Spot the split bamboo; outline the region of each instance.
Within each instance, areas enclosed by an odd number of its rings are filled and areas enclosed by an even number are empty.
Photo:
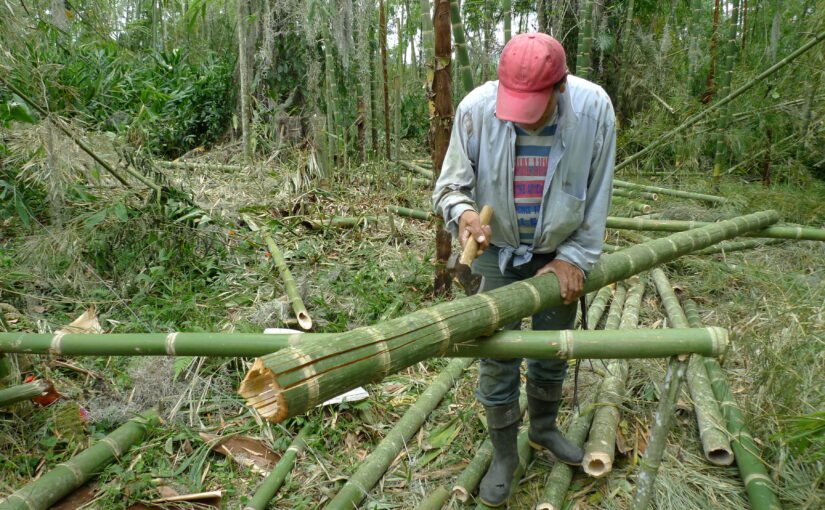
[[[628,188],[614,187],[612,191],[613,196],[619,196],[627,198],[636,199],[645,199],[655,201],[657,201],[659,197],[658,194],[649,192],[632,189]]]
[[[627,166],[671,140],[678,134],[692,126],[726,104],[740,96],[773,74],[778,70],[787,65],[825,39],[825,31],[821,31],[805,44],[781,60],[770,67],[748,82],[707,108],[693,115],[684,121],[680,125],[661,135],[643,149],[626,158],[615,167],[616,172]]]
[[[436,490],[432,492],[426,497],[416,506],[416,510],[441,510],[446,503],[450,496],[450,493],[447,488],[443,486],[439,486]]]
[[[569,486],[573,476],[574,467],[560,462],[555,462],[550,475],[535,510],[561,510]],[[585,407],[585,413],[577,416],[566,437],[580,447],[585,444],[594,414],[594,408],[591,404]],[[605,330],[617,330],[620,324],[627,291],[623,285],[618,284],[615,289],[614,295],[605,324]],[[588,326],[595,327],[595,323],[588,322]],[[601,385],[595,394],[601,394]]]
[[[665,357],[675,353],[694,352],[709,356],[721,356],[726,350],[728,333],[724,328],[712,327],[703,329],[637,330],[629,338],[617,332],[572,330],[552,331],[504,330],[491,335],[454,343],[445,351],[436,355],[446,357],[552,358],[567,359],[578,358],[609,359]],[[274,334],[244,333],[173,333],[123,334],[62,334],[0,333],[0,352],[76,356],[201,356],[208,357],[241,356],[262,356],[307,341],[328,341],[338,337],[337,333]]]
[[[157,423],[159,419],[155,410],[146,412],[122,425],[97,443],[65,462],[59,464],[49,472],[12,494],[4,501],[0,503],[0,510],[45,510],[74,490],[83,485],[86,481],[100,473],[107,465],[120,458],[134,445],[142,441],[149,426]]]
[[[492,442],[489,437],[482,442],[472,459],[457,478],[451,490],[451,494],[459,501],[465,503],[469,501],[471,494],[475,491],[483,477],[486,473],[492,460],[493,452]],[[527,407],[527,396],[522,392],[520,396],[519,404],[522,416]]]
[[[596,478],[604,477],[611,472],[615,453],[616,432],[621,416],[620,409],[625,396],[625,387],[628,374],[628,362],[623,359],[618,359],[611,362],[607,367],[607,376],[603,379],[596,403],[596,408],[588,439],[584,449],[584,455],[582,463],[583,470],[588,474]],[[627,293],[619,329],[635,329],[638,324],[639,312],[646,285],[637,278]]]
[[[715,397],[719,404],[732,441],[731,445],[735,455],[735,459],[747,493],[751,506],[755,510],[781,510],[781,505],[775,493],[771,477],[765,467],[759,447],[747,426],[746,418],[736,403],[735,398],[726,381],[724,372],[716,359],[705,358],[704,362],[712,387]],[[685,303],[685,311],[690,325],[701,326],[702,322],[699,316],[696,303],[688,299]]]
[[[607,228],[651,231],[680,232],[702,227],[712,224],[707,222],[676,220],[657,220],[634,218],[628,218],[608,216],[606,224]],[[741,234],[746,237],[825,241],[825,229],[819,229],[811,227],[771,226],[761,229]]]
[[[619,196],[613,197],[613,202],[616,204],[630,207],[633,211],[639,212],[643,214],[648,214],[652,212],[653,208],[648,204],[627,199],[623,197]]]
[[[408,217],[427,221],[433,219],[433,214],[426,211],[408,208],[397,206],[387,206],[388,211],[400,216]]]
[[[723,422],[722,415],[713,393],[701,356],[691,356],[688,362],[687,373],[688,389],[693,401],[699,431],[705,457],[711,463],[724,466],[729,465],[733,462],[733,453],[727,436],[720,426]],[[668,318],[672,327],[681,328],[690,326],[688,320],[663,270],[656,268],[651,273],[662,300]]]
[[[443,303],[382,323],[345,332],[327,340],[308,339],[296,345],[257,359],[241,384],[239,392],[263,417],[276,422],[300,414],[331,397],[364,384],[378,380],[430,357],[446,352],[452,346],[495,331],[499,327],[561,302],[556,275],[546,274],[511,284],[488,292]],[[759,229],[778,221],[777,211],[763,211],[668,236],[603,256],[590,273],[585,283],[584,292],[592,291],[688,253],[753,230]]]
[[[416,401],[355,472],[325,508],[329,510],[349,510],[358,506],[368,492],[383,475],[414,434],[418,431],[427,417],[436,407],[443,397],[454,385],[462,375],[464,371],[474,360],[470,359],[458,359],[450,362],[421,395]]]
[[[276,266],[283,281],[284,288],[286,292],[296,316],[299,326],[306,331],[312,328],[312,321],[301,297],[298,287],[292,274],[281,251],[272,238],[265,232],[261,231],[261,234],[268,248],[272,259]],[[258,231],[260,230],[256,223],[247,215],[241,215],[252,231]]]
[[[718,203],[723,203],[728,202],[726,198],[718,196],[678,190],[655,186],[645,185],[614,179],[613,183],[615,187],[642,192],[646,192],[674,196],[682,198],[688,198],[697,200]]]
[[[474,81],[469,59],[463,24],[460,12],[460,0],[450,0],[450,10],[454,43],[456,54],[459,64],[459,75],[461,79],[462,90],[460,96],[464,96],[474,89]]]
[[[0,389],[0,407],[8,406],[21,401],[30,400],[43,394],[49,387],[48,383],[42,380],[38,380],[18,385],[3,389]]]
[[[258,488],[250,501],[244,508],[244,510],[265,510],[268,504],[275,495],[291,472],[295,461],[299,453],[305,449],[306,445],[306,440],[313,428],[313,424],[306,424],[295,437],[274,468]]]

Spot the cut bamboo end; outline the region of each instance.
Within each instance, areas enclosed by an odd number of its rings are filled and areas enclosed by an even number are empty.
[[[733,452],[727,448],[719,447],[706,452],[706,457],[708,461],[715,465],[722,466],[730,466],[735,460]]]
[[[466,488],[457,485],[452,488],[451,493],[454,498],[463,503],[466,503],[469,499],[470,495]]]
[[[711,333],[713,349],[713,357],[720,357],[726,354],[729,344],[729,334],[727,329],[719,327],[709,327],[708,329]]]
[[[649,214],[652,212],[653,208],[649,204],[645,204],[641,207],[640,208],[642,213],[645,214]]]
[[[254,408],[263,418],[278,424],[288,416],[288,404],[273,372],[265,366],[262,358],[257,358],[239,387],[238,393],[246,399],[248,405]]]
[[[658,201],[659,197],[659,195],[655,193],[651,193],[653,194],[650,194],[650,199],[654,201]]]
[[[559,508],[552,504],[546,503],[540,503],[536,505],[535,510],[560,510]]]
[[[593,452],[585,455],[582,464],[584,472],[596,478],[601,478],[612,472],[612,460],[608,454],[604,452]]]
[[[296,316],[300,327],[305,330],[310,330],[313,325],[312,319],[306,311],[298,312]]]

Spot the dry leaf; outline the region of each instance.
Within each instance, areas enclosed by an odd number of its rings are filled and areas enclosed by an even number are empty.
[[[199,433],[200,437],[206,441],[212,444],[212,450],[218,453],[225,455],[241,465],[251,467],[254,471],[268,473],[280,459],[280,455],[267,448],[261,440],[248,437],[235,435],[223,437],[217,435],[205,433]]]
[[[69,334],[98,334],[103,333],[103,329],[100,324],[96,315],[95,306],[93,305],[70,324],[59,329],[58,332]]]
[[[89,485],[84,485],[70,494],[55,505],[50,507],[50,510],[74,510],[88,503],[93,500],[97,492],[97,488]]]

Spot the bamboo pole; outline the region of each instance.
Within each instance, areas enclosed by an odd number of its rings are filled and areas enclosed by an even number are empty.
[[[393,320],[343,333],[330,340],[309,340],[257,359],[241,384],[238,392],[267,419],[277,422],[302,413],[329,398],[342,392],[380,379],[423,360],[447,351],[453,345],[493,332],[498,328],[540,310],[561,303],[557,278],[553,273],[534,277],[487,292],[439,304]],[[592,291],[688,253],[776,222],[779,216],[776,211],[763,211],[668,236],[603,256],[590,272],[584,286],[584,292]]]
[[[730,252],[746,250],[764,246],[778,244],[785,241],[782,239],[749,239],[751,240],[725,242],[700,250],[691,255],[707,255],[719,253],[730,253]]]
[[[383,475],[414,434],[418,431],[427,417],[436,407],[446,393],[454,386],[465,370],[474,360],[470,359],[458,359],[450,362],[434,380],[367,458],[325,508],[329,510],[349,510],[359,505],[368,492]]]
[[[637,212],[644,214],[650,214],[653,210],[652,206],[648,204],[627,199],[620,196],[616,196],[612,198],[614,204],[626,206]]]
[[[618,359],[611,362],[607,368],[607,376],[603,378],[600,391],[596,403],[596,408],[589,436],[584,448],[582,467],[586,473],[596,478],[602,478],[611,472],[615,453],[616,432],[621,416],[620,408],[624,399],[626,381],[628,374],[628,365],[626,360]],[[646,285],[637,278],[627,293],[619,329],[635,329],[638,324],[639,312]]]
[[[433,214],[427,211],[420,210],[397,206],[387,206],[387,210],[399,216],[401,216],[428,221],[433,219]]]
[[[678,134],[700,121],[718,109],[746,92],[780,69],[794,60],[820,42],[825,38],[825,31],[820,31],[811,40],[775,64],[770,67],[748,82],[702,111],[691,116],[675,128],[661,135],[643,149],[626,158],[615,167],[616,172],[627,166],[671,140]]]
[[[295,437],[281,458],[271,472],[259,486],[250,502],[244,508],[244,510],[265,510],[268,504],[275,495],[291,472],[295,461],[299,453],[305,449],[306,445],[306,440],[313,429],[313,425],[310,422],[302,427],[300,431]]]
[[[634,199],[645,199],[654,201],[658,201],[659,197],[658,193],[653,193],[645,191],[637,190],[629,188],[614,187],[612,191],[613,196],[617,196]]]
[[[606,286],[599,289],[599,290],[587,309],[587,325],[589,330],[595,330],[606,309],[607,304],[614,292],[614,286]]]
[[[745,487],[751,506],[754,510],[781,510],[782,507],[775,493],[771,477],[768,472],[762,459],[760,449],[747,425],[747,419],[737,405],[736,400],[727,383],[724,372],[716,359],[710,358],[705,358],[704,363],[716,399],[719,403],[731,440],[731,446],[735,455],[735,460]],[[701,326],[702,322],[699,316],[696,303],[691,300],[685,300],[685,311],[690,325]]]
[[[502,0],[502,8],[504,20],[503,24],[504,40],[505,46],[511,38],[511,34],[512,14],[512,0]]]
[[[385,131],[385,155],[387,160],[391,160],[390,127],[390,116],[387,61],[387,27],[386,14],[384,0],[379,0],[379,38],[381,61],[381,71],[383,78],[384,123]]]
[[[606,223],[607,228],[649,231],[681,232],[710,225],[713,222],[707,222],[676,220],[657,220],[608,216]],[[825,229],[819,229],[811,227],[772,226],[741,234],[746,237],[825,241]]]
[[[366,226],[370,224],[374,224],[379,222],[378,218],[374,216],[348,217],[333,216],[322,220],[308,220],[303,222],[313,230],[324,230],[328,228],[351,228],[362,225]]]
[[[41,395],[47,391],[49,385],[46,381],[40,380],[30,382],[3,389],[0,389],[0,407],[5,407],[21,401],[30,400]]]
[[[453,497],[459,501],[465,503],[469,501],[471,494],[475,491],[483,477],[486,473],[492,460],[493,452],[493,448],[491,440],[487,437],[476,451],[475,455],[457,478],[451,490]],[[526,394],[522,392],[519,399],[519,406],[522,416],[527,408],[527,399]]]
[[[87,449],[65,462],[59,464],[49,472],[10,495],[6,500],[0,503],[0,510],[45,510],[74,490],[83,485],[86,481],[100,473],[107,465],[120,458],[134,445],[142,441],[150,425],[158,423],[159,419],[156,411],[150,410],[127,422]]]
[[[413,172],[431,180],[432,180],[434,175],[433,172],[422,167],[417,164],[402,160],[398,160],[397,163]]]
[[[94,160],[126,187],[131,187],[125,179],[113,166],[95,153],[87,143],[74,133],[61,122],[53,122],[59,129]],[[0,75],[0,83],[2,83],[27,103],[40,113],[43,117],[49,117],[49,113],[20,90],[2,77]],[[157,184],[130,167],[126,167],[125,171],[139,181],[160,195],[161,187]]]
[[[291,304],[299,325],[302,329],[307,330],[312,329],[312,320],[305,306],[294,278],[281,251],[272,238],[265,232],[261,231],[261,234],[269,250],[271,257],[277,268],[283,282],[284,287]],[[243,214],[242,217],[252,231],[258,231],[260,230],[256,223],[247,215]]]
[[[186,161],[173,161],[153,160],[153,163],[159,166],[168,168],[189,169],[197,169],[219,171],[235,172],[244,170],[246,167],[242,165],[217,164]]]
[[[456,343],[440,355],[444,357],[514,357],[570,359],[575,358],[603,359],[665,357],[674,353],[695,352],[709,356],[720,356],[726,351],[728,333],[724,328],[712,327],[700,329],[637,330],[630,336],[599,330],[530,331],[526,330],[503,330],[491,335]],[[261,356],[298,344],[302,341],[328,341],[340,335],[335,333],[275,334],[247,333],[195,333],[173,332],[169,333],[101,334],[68,334],[0,333],[0,352],[73,356],[202,356],[206,357]]]
[[[474,89],[474,81],[469,59],[463,25],[460,12],[460,0],[450,0],[450,12],[455,50],[459,65],[459,75],[461,79],[461,92],[460,97],[464,96]]]
[[[562,508],[567,491],[573,476],[573,467],[560,462],[555,462],[550,475],[535,510],[558,510]],[[578,415],[570,428],[566,437],[580,447],[585,444],[594,414],[594,406],[587,405],[584,414]],[[623,285],[618,284],[615,289],[614,296],[610,306],[608,315],[604,328],[609,331],[618,329],[621,321],[627,290]],[[589,326],[595,327],[595,323],[587,322]],[[595,394],[601,394],[601,385]]]
[[[713,195],[690,192],[655,186],[645,185],[614,179],[613,183],[615,187],[642,192],[654,193],[658,194],[674,196],[682,198],[688,198],[703,201],[718,203],[725,203],[729,200],[723,197]]]
[[[416,510],[441,510],[446,503],[450,496],[450,493],[446,487],[442,486],[438,486],[435,491],[432,492],[427,496],[416,506]]]

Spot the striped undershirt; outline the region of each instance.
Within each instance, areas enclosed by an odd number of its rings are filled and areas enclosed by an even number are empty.
[[[549,156],[556,131],[556,118],[554,117],[547,125],[535,131],[528,131],[516,125],[515,159],[514,176],[514,200],[521,244],[532,245],[535,231],[538,222],[548,164]]]

